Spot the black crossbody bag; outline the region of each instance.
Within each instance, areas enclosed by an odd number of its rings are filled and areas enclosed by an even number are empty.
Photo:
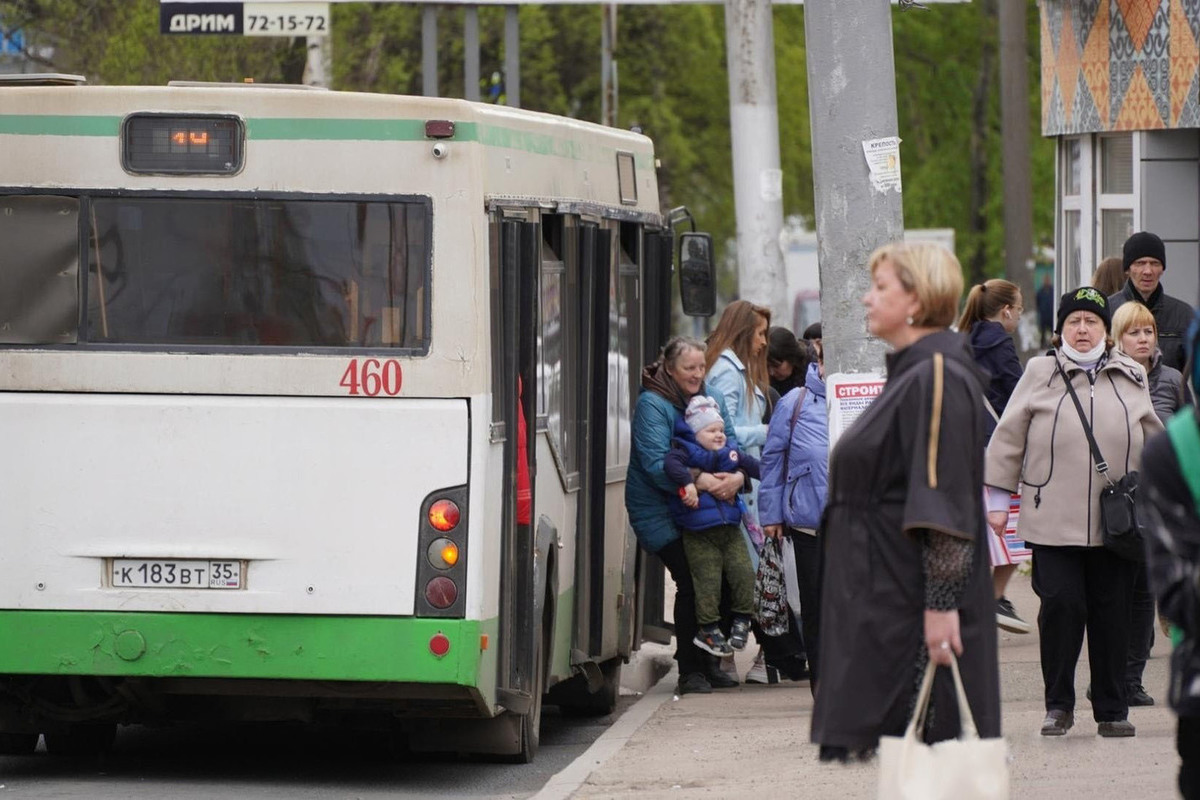
[[[1069,378],[1056,358],[1056,364],[1077,411],[1089,444],[1096,471],[1103,477],[1106,483],[1100,493],[1100,506],[1102,537],[1104,546],[1119,556],[1128,560],[1140,562],[1144,560],[1143,534],[1135,510],[1135,498],[1138,485],[1138,471],[1130,471],[1115,482],[1108,475],[1108,465],[1100,451],[1085,413]]]

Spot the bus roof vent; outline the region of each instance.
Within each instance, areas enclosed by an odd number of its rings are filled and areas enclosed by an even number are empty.
[[[167,82],[169,87],[193,88],[235,88],[258,89],[284,89],[329,91],[326,87],[297,84],[264,83],[242,82],[216,82],[196,81],[176,80]]]
[[[87,81],[86,77],[80,75],[57,73],[25,73],[23,74],[0,74],[0,86],[76,86],[85,84]]]

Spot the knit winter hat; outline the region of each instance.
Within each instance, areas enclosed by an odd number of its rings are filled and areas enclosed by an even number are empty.
[[[1111,330],[1111,319],[1107,300],[1099,290],[1089,286],[1085,286],[1063,295],[1059,303],[1055,333],[1061,334],[1065,320],[1073,311],[1088,311],[1101,318],[1107,332]]]
[[[691,399],[684,413],[685,422],[693,432],[698,432],[715,423],[723,421],[716,401],[709,397],[701,395],[697,395]]]
[[[1127,273],[1132,264],[1140,258],[1151,257],[1157,259],[1166,269],[1165,247],[1160,237],[1150,232],[1143,231],[1132,234],[1125,242],[1123,248],[1123,268]]]

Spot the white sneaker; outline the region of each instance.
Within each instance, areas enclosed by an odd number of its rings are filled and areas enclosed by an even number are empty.
[[[765,664],[765,659],[761,650],[760,650],[752,666],[748,672],[745,679],[745,683],[749,684],[753,683],[758,684],[777,684],[779,681],[779,675],[776,669]]]

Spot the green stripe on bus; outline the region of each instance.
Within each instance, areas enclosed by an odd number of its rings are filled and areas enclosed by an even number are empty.
[[[77,136],[101,136],[114,137],[119,134],[121,117],[61,115],[22,115],[0,114],[0,134],[28,135]]]
[[[412,141],[425,139],[423,120],[400,119],[337,119],[315,118],[252,118],[247,120],[247,138],[254,140],[358,140],[385,141]]]
[[[497,630],[496,620],[447,620],[387,617],[82,611],[24,611],[0,610],[0,674],[90,675],[189,678],[234,678],[387,681],[477,686],[480,682],[482,661],[494,652]],[[440,631],[451,641],[449,653],[440,660],[430,652],[429,639]],[[490,652],[481,651],[481,634],[488,634],[493,646]]]

